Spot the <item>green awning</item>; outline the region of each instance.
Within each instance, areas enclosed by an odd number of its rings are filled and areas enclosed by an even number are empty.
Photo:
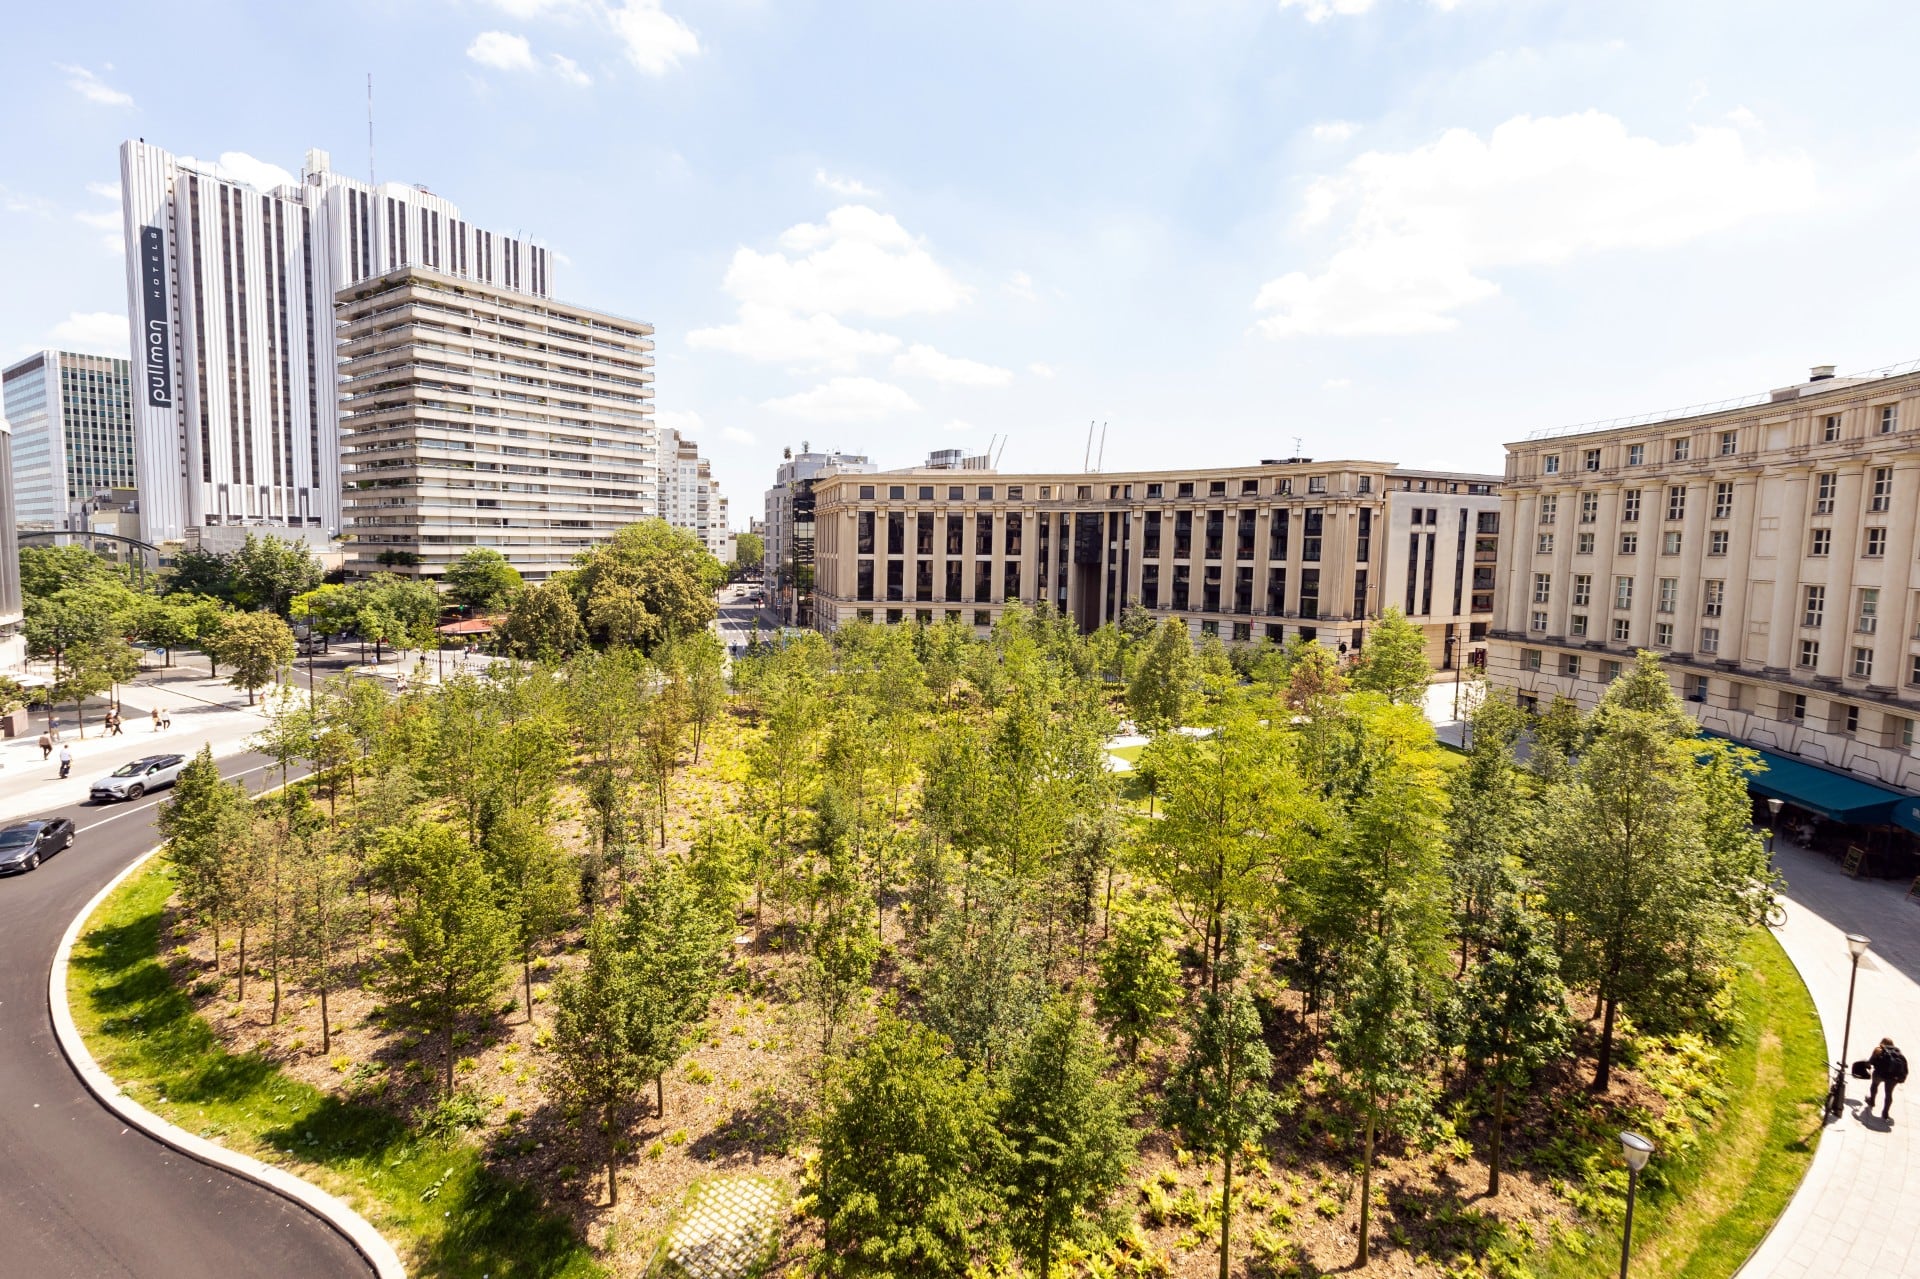
[[[1920,801],[1899,791],[1798,760],[1791,756],[1745,743],[1737,743],[1755,752],[1766,766],[1765,771],[1748,775],[1749,792],[1764,798],[1777,798],[1835,821],[1859,825],[1903,824],[1920,831],[1920,814],[1913,813]]]

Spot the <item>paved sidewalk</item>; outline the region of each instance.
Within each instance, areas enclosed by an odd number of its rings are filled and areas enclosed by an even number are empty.
[[[1814,1276],[1920,1276],[1920,1107],[1912,1100],[1918,1077],[1897,1091],[1889,1124],[1861,1115],[1868,1083],[1850,1080],[1849,1112],[1827,1128],[1804,1181],[1770,1236],[1739,1273],[1741,1279]],[[1811,991],[1827,1035],[1829,1059],[1838,1059],[1850,968],[1844,934],[1859,931],[1872,939],[1872,948],[1860,966],[1847,1057],[1862,1060],[1882,1036],[1892,1036],[1912,1060],[1920,1051],[1920,905],[1904,899],[1906,884],[1847,879],[1836,862],[1782,840],[1775,857],[1788,882],[1787,922],[1777,935]]]

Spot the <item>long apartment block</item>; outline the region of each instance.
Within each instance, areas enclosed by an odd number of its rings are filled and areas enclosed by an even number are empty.
[[[1511,444],[1501,503],[1501,616],[1489,643],[1490,673],[1536,706],[1559,693],[1590,707],[1638,649],[1660,653],[1702,727],[1765,750],[1906,789],[1920,787],[1914,728],[1920,717],[1920,572],[1916,568],[1916,524],[1920,516],[1920,371],[1842,378],[1823,365],[1809,381],[1719,410]],[[1757,790],[1785,784],[1785,768],[1756,782]]]
[[[984,628],[1010,603],[1049,603],[1090,632],[1134,604],[1230,643],[1305,639],[1357,648],[1384,607],[1399,607],[1427,632],[1430,657],[1438,667],[1465,660],[1466,645],[1479,643],[1493,617],[1499,481],[1495,476],[1401,470],[1386,462],[1287,460],[1229,469],[1085,474],[1007,474],[939,469],[824,475],[814,480],[814,623],[827,631],[854,619],[888,623],[956,621]]]
[[[345,520],[350,574],[387,569],[434,578],[471,546],[498,549],[528,580],[543,581],[623,526],[658,515],[658,436],[652,418],[652,326],[411,266],[344,289],[337,304]]]

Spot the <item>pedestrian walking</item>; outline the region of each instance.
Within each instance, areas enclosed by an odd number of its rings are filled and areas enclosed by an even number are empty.
[[[163,709],[160,713],[160,727],[163,729],[170,729],[171,725],[171,720],[170,709]]]
[[[1904,1055],[1891,1038],[1884,1037],[1868,1058],[1871,1078],[1869,1093],[1865,1104],[1860,1113],[1863,1117],[1870,1113],[1876,1095],[1884,1086],[1881,1119],[1890,1118],[1890,1109],[1895,1088],[1906,1081],[1908,1069]]]
[[[58,742],[60,739],[59,722],[57,716],[50,715],[48,722],[48,731],[54,741]]]
[[[43,753],[43,761],[47,759],[52,755],[54,743],[50,732],[44,730],[37,741]]]
[[[123,735],[121,715],[117,708],[112,708],[108,713],[106,723],[108,735],[113,736]]]
[[[155,707],[151,713],[152,724],[154,733],[161,731],[162,725],[162,716],[159,708]]]
[[[69,746],[62,745],[59,755],[59,775],[61,779],[65,779],[69,776],[72,764],[72,754]]]

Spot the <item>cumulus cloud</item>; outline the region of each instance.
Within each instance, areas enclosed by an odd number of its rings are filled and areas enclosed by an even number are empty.
[[[1359,130],[1360,126],[1353,122],[1340,120],[1318,122],[1311,126],[1310,132],[1313,140],[1327,142],[1343,142],[1354,136]]]
[[[817,169],[814,177],[816,185],[847,198],[869,198],[877,196],[878,192],[855,179],[834,175],[823,169]]]
[[[1283,12],[1291,8],[1299,8],[1310,23],[1319,23],[1333,16],[1352,16],[1367,13],[1373,6],[1375,0],[1279,0],[1279,8]]]
[[[763,253],[743,247],[736,251],[723,282],[727,291],[744,303],[759,303],[805,314],[853,312],[885,318],[952,310],[970,297],[970,292],[891,216],[858,204],[835,208],[822,224],[804,223],[789,228],[780,238],[781,252]]]
[[[74,213],[75,220],[87,226],[102,230],[112,230],[122,226],[122,216],[119,210],[107,210],[103,211],[81,211]]]
[[[1804,207],[1815,194],[1814,168],[1803,154],[1751,154],[1737,129],[1697,127],[1689,140],[1670,144],[1631,135],[1620,120],[1599,111],[1559,117],[1515,117],[1485,136],[1460,128],[1404,153],[1369,152],[1353,159],[1340,174],[1315,180],[1306,194],[1298,225],[1309,230],[1345,221],[1339,248],[1317,273],[1296,271],[1264,283],[1255,300],[1259,331],[1268,336],[1419,334],[1454,329],[1460,311],[1501,291],[1486,274],[1506,268],[1554,264],[1605,250],[1669,248],[1729,228],[1745,220]]]
[[[492,7],[512,17],[522,20],[528,20],[551,17],[566,17],[575,15],[589,7],[585,0],[488,0]]]
[[[68,86],[86,100],[97,105],[128,107],[134,106],[134,101],[129,94],[113,88],[98,78],[95,73],[81,66],[60,63],[57,69],[66,74]]]
[[[757,443],[757,438],[752,432],[737,426],[727,426],[721,430],[722,437],[728,441],[737,444],[750,446]]]
[[[481,65],[504,71],[530,71],[536,68],[529,41],[525,37],[500,31],[485,31],[477,35],[465,52],[468,57]]]
[[[976,387],[1001,387],[1011,382],[1013,375],[1010,370],[942,353],[930,345],[914,344],[892,360],[894,374],[926,378],[944,385]]]
[[[129,328],[126,316],[108,312],[74,312],[53,327],[51,334],[52,341],[63,348],[125,356],[130,348]]]
[[[652,416],[657,427],[663,430],[672,430],[689,437],[698,435],[704,427],[704,422],[699,412],[687,410],[659,409]]]
[[[1010,295],[1025,301],[1036,301],[1038,296],[1034,288],[1032,277],[1026,271],[1014,271],[1003,286],[1004,291]]]
[[[592,78],[573,60],[561,54],[550,54],[549,63],[555,75],[566,82],[583,87],[592,84]]]
[[[1027,371],[1032,375],[1039,378],[1048,379],[1055,377],[1056,372],[1052,366],[1041,362],[1034,362],[1027,365]]]
[[[952,419],[942,424],[940,430],[951,432],[965,432],[975,429],[971,423],[958,419]]]
[[[837,377],[806,391],[765,401],[762,408],[812,421],[829,422],[858,422],[879,420],[899,413],[919,411],[920,405],[897,386],[867,377]]]
[[[116,180],[111,182],[88,182],[85,187],[88,192],[101,198],[119,202],[122,197],[122,189],[119,182]]]
[[[861,357],[891,354],[901,346],[901,339],[885,333],[853,328],[824,312],[803,316],[777,306],[751,302],[741,304],[738,319],[733,324],[694,330],[687,335],[689,347],[724,351],[764,362],[850,371]]]
[[[684,23],[663,10],[658,0],[628,0],[623,4],[610,5],[606,11],[607,17],[630,62],[641,71],[651,75],[661,75],[677,67],[682,59],[697,55],[701,51],[697,35]]]

